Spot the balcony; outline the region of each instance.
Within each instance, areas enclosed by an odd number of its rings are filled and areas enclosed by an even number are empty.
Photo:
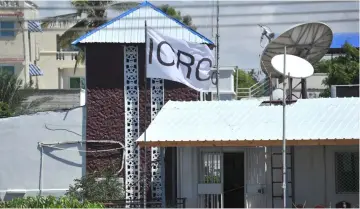
[[[7,1],[0,1],[0,8],[10,8],[14,9],[14,7],[19,7],[20,5],[19,6],[19,1],[15,0],[9,0]]]
[[[52,66],[58,68],[74,68],[76,60],[77,60],[77,52],[67,52],[49,51],[40,51],[39,55],[39,59],[40,58],[38,62],[41,67],[48,67]],[[84,65],[83,64],[79,64],[78,68],[84,67]]]

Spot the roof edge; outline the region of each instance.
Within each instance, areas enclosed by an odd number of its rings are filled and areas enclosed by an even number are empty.
[[[170,16],[164,12],[162,10],[151,3],[147,1],[144,1],[137,6],[124,12],[118,16],[114,18],[100,26],[74,40],[74,41],[70,44],[75,45],[79,44],[82,40],[88,37],[98,31],[102,29],[120,19],[143,7],[149,6],[150,7],[156,11],[160,13],[166,17],[176,22],[177,24],[186,29],[193,34],[207,41],[206,45],[207,44],[213,45],[215,46],[214,42],[209,39],[203,35],[186,25],[180,21]]]

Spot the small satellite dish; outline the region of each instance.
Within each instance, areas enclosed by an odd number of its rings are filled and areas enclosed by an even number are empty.
[[[272,93],[272,100],[282,100],[283,98],[283,89],[277,88],[279,89],[275,89]]]
[[[307,60],[310,64],[314,64],[320,60],[327,52],[332,42],[333,36],[332,30],[326,24],[319,22],[314,22],[312,23],[305,23],[297,25],[291,28],[273,40],[267,45],[262,54],[261,57],[260,65],[264,73],[268,75],[270,73],[272,78],[278,78],[282,76],[278,71],[273,68],[271,61],[273,57],[280,54],[284,54],[284,48],[286,45],[286,55],[294,55]]]
[[[305,78],[309,77],[314,74],[314,69],[312,65],[307,61],[306,60],[296,56],[292,55],[286,55],[286,58],[285,63],[286,61],[285,75],[283,74],[284,72],[284,60],[285,54],[280,54],[282,55],[277,55],[272,58],[271,62],[272,66],[277,73],[280,74],[284,75],[285,77],[288,76],[291,78]]]

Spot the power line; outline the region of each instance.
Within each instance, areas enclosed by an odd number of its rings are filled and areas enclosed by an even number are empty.
[[[223,24],[218,27],[224,28],[241,27],[257,26],[258,24],[265,25],[292,25],[301,23],[303,22],[297,21],[289,21],[287,22],[264,22],[258,23],[254,22],[250,23],[243,23],[227,24]],[[92,30],[97,28],[95,27],[89,27],[73,28],[69,27],[71,28],[43,28],[43,31],[62,31],[66,30],[77,31],[87,31]],[[353,19],[336,19],[320,20],[316,20],[316,22],[332,23],[349,22],[357,22],[359,21],[358,17]],[[112,31],[117,30],[144,29],[144,27],[130,27],[122,28],[119,27],[115,28],[102,28],[102,30],[107,30]],[[27,31],[27,29],[1,29],[1,31]],[[172,29],[181,28],[181,26],[176,27],[166,26],[161,26],[158,28],[165,29]],[[207,28],[207,25],[196,25],[197,28]]]
[[[344,13],[358,13],[359,11],[355,9],[347,10],[333,10],[323,11],[325,10],[319,11],[307,11],[291,12],[271,13],[272,12],[264,13],[258,13],[228,14],[224,14],[218,16],[221,18],[240,17],[261,16],[276,16],[297,15],[307,15],[314,14],[312,15],[323,14]],[[51,21],[52,20],[61,21],[78,20],[74,17],[50,17],[46,18],[41,18],[27,19],[25,20],[32,21],[47,21],[47,19]],[[192,18],[211,18],[214,16],[210,15],[191,15]],[[104,18],[94,17],[88,17],[87,20],[104,20]],[[154,19],[162,19],[165,17],[150,17],[148,18],[149,20]],[[143,18],[135,17],[132,19],[145,19]]]
[[[281,6],[290,5],[299,5],[308,4],[306,5],[315,4],[322,4],[327,3],[325,4],[334,3],[343,3],[347,1],[291,1],[274,1],[266,2],[258,1],[260,2],[242,3],[237,3],[219,4],[220,8],[223,7],[241,7],[262,6],[272,6],[283,5]],[[106,5],[104,6],[90,6],[76,7],[72,6],[60,7],[46,6],[48,7],[39,7],[36,9],[41,10],[59,10],[80,9],[84,10],[89,9],[97,9],[99,10],[104,9],[111,8],[112,5]],[[189,9],[198,8],[209,8],[213,7],[213,4],[209,3],[205,4],[196,4],[190,5],[192,4],[182,5],[169,5],[172,7],[176,9],[189,8]],[[31,9],[33,8],[23,7],[18,7],[14,6],[12,7],[4,7],[0,9],[0,11],[3,10],[12,10],[10,9],[16,10],[21,9],[25,10],[27,9]],[[115,9],[116,8],[121,8],[121,6],[113,5]],[[124,6],[123,9],[124,8],[128,9],[129,7]],[[354,1],[348,1],[349,3],[352,2],[356,2]]]

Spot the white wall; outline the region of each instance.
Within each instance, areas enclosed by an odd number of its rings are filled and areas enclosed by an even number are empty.
[[[295,196],[296,204],[303,204],[306,202],[305,208],[310,208],[320,204],[326,205],[326,207],[335,207],[335,204],[341,201],[347,201],[351,203],[353,207],[359,204],[359,194],[336,194],[335,191],[335,152],[359,151],[359,147],[355,145],[353,146],[325,146],[327,147],[319,146],[296,147],[294,151],[294,164],[295,180],[294,184],[295,188]]]
[[[64,194],[74,179],[79,178],[85,173],[85,154],[77,150],[85,150],[85,145],[74,144],[66,145],[57,145],[65,150],[60,150],[44,147],[44,153],[42,156],[42,167],[41,164],[41,152],[38,143],[42,142],[46,143],[51,142],[78,141],[82,141],[83,125],[83,111],[81,107],[67,112],[47,112],[4,119],[0,119],[0,135],[1,139],[0,154],[0,200],[7,197],[7,190],[26,190],[26,196],[38,194],[40,186],[44,194],[60,195]],[[48,130],[51,129],[65,129],[69,131],[59,130]]]
[[[325,146],[309,146],[305,147],[295,147],[293,155],[294,159],[293,166],[289,155],[287,159],[287,165],[292,167],[294,174],[294,179],[293,181],[290,169],[288,171],[288,181],[292,181],[293,185],[287,183],[290,195],[294,186],[294,194],[295,200],[294,204],[302,204],[306,203],[305,208],[311,208],[320,204],[330,207],[335,207],[335,204],[341,201],[346,201],[351,203],[355,208],[359,203],[359,194],[335,194],[335,169],[334,158],[335,152],[359,151],[358,146]],[[198,193],[197,189],[198,179],[198,172],[200,168],[198,156],[199,152],[197,148],[183,147],[178,148],[178,198],[186,198],[186,208],[198,207]],[[265,177],[265,193],[263,197],[259,196],[259,204],[253,207],[272,207],[273,200],[275,207],[281,207],[282,203],[281,199],[272,200],[272,192],[275,191],[274,195],[282,195],[281,184],[272,189],[272,179],[281,182],[282,178],[282,174],[281,170],[274,171],[271,177],[271,170],[272,166],[277,167],[282,167],[282,155],[274,155],[271,159],[266,157],[265,171],[267,171]],[[236,152],[243,151],[246,155],[248,163],[257,161],[253,159],[249,159],[250,149],[246,149],[241,147],[233,148],[204,148],[203,150],[214,152]],[[281,153],[281,147],[269,147],[269,153]],[[247,165],[245,169],[253,168],[261,171],[261,167],[255,167]],[[288,206],[292,206],[292,201],[290,197],[288,200]],[[247,181],[248,187],[257,185]],[[255,175],[254,171],[247,170],[248,174]],[[256,199],[247,197],[251,201]],[[272,161],[275,165],[270,165]]]

